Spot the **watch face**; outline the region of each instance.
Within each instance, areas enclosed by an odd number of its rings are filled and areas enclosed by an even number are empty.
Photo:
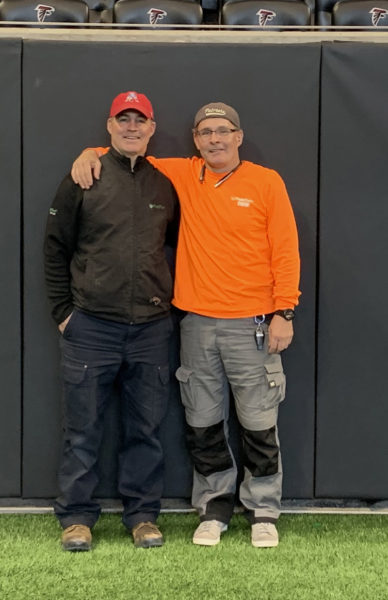
[[[290,321],[294,319],[295,315],[294,310],[292,309],[286,309],[282,310],[279,310],[274,313],[277,314],[278,314],[284,318],[285,320]]]
[[[291,309],[286,309],[283,311],[284,317],[287,320],[292,320],[294,318],[295,314],[293,310]]]

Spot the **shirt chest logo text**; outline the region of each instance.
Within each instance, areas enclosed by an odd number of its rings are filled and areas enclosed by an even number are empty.
[[[231,199],[232,201],[237,203],[237,206],[244,207],[250,207],[250,206],[254,201],[251,199],[238,197],[236,196],[232,196]]]

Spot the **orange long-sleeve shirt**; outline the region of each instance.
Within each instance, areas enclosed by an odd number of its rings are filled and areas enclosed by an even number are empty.
[[[173,304],[180,309],[211,317],[226,318],[248,317],[258,314],[270,313],[278,309],[291,308],[298,304],[299,264],[298,239],[294,216],[284,183],[276,172],[253,163],[246,161],[225,181],[218,188],[213,187],[224,175],[206,170],[204,180],[200,182],[200,175],[204,162],[200,157],[158,159],[154,157],[147,157],[150,162],[172,180],[179,197],[181,206],[181,221],[178,246]]]

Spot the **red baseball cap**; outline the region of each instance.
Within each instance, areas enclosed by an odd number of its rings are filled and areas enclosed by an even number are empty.
[[[134,91],[131,91],[122,93],[115,97],[112,103],[109,117],[116,117],[121,112],[127,110],[136,110],[143,114],[147,118],[154,120],[154,112],[150,101],[145,95]]]

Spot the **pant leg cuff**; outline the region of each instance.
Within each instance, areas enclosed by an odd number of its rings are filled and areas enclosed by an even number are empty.
[[[62,518],[63,517],[58,517],[58,519],[62,528],[65,529],[73,525],[82,525],[86,526],[90,529],[92,529],[96,522],[96,520],[87,517],[83,515],[74,515],[66,517]]]
[[[265,516],[256,516],[254,515],[254,511],[246,511],[245,515],[248,521],[251,525],[258,523],[271,523],[276,524],[278,520],[279,519],[275,517]]]
[[[138,513],[129,517],[123,516],[123,522],[126,528],[130,531],[140,523],[144,522],[148,522],[155,523],[160,513]]]
[[[200,522],[215,520],[225,524],[228,524],[230,520],[230,517],[225,515],[215,514],[207,514],[200,516]]]
[[[233,493],[224,493],[211,499],[206,505],[204,514],[200,515],[200,520],[203,521],[216,520],[226,524],[228,524],[231,519],[233,515],[235,498]]]

